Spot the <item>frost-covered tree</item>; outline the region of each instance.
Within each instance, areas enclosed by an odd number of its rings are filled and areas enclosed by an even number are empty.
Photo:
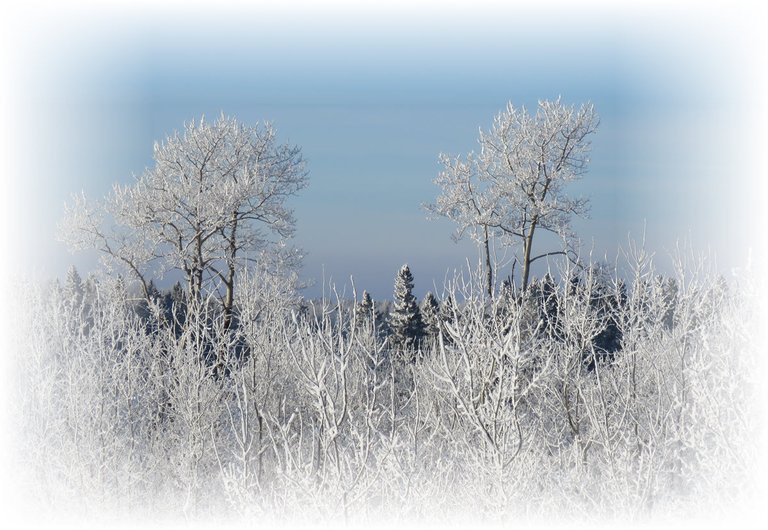
[[[551,274],[548,272],[541,280],[537,294],[538,299],[537,304],[539,307],[540,316],[546,329],[551,333],[556,331],[559,325],[558,320],[558,298],[557,287]]]
[[[70,305],[73,309],[79,310],[83,304],[84,294],[84,288],[82,279],[76,268],[74,266],[70,266],[67,272],[64,287],[64,293],[66,297],[66,303]]]
[[[503,242],[522,245],[518,258],[522,266],[521,286],[524,291],[528,286],[531,266],[536,260],[553,255],[569,255],[576,239],[569,226],[573,215],[585,215],[588,205],[586,199],[568,197],[565,192],[566,185],[575,180],[587,170],[590,147],[589,137],[596,131],[599,120],[591,104],[582,105],[579,109],[562,104],[559,98],[553,101],[539,101],[537,112],[533,116],[524,107],[516,108],[510,102],[505,110],[497,115],[490,130],[479,132],[480,153],[470,152],[465,159],[440,155],[444,168],[435,181],[442,191],[435,204],[427,207],[432,213],[454,220],[457,225],[455,237],[461,237],[468,231],[482,244],[485,257],[487,291],[492,292],[492,267],[490,253],[490,237],[498,236]],[[562,240],[563,248],[539,254],[532,253],[535,237],[539,231],[550,232]]]
[[[444,297],[439,309],[439,321],[440,327],[443,332],[443,339],[446,343],[450,343],[450,335],[446,333],[448,327],[452,326],[456,321],[459,311],[454,300],[452,293],[448,293]]]
[[[438,336],[440,328],[440,306],[436,299],[431,292],[427,292],[422,301],[420,308],[423,324],[423,335],[425,340],[430,342],[436,340]]]
[[[154,147],[155,166],[148,169],[130,185],[116,185],[110,195],[101,203],[91,203],[79,196],[68,206],[61,237],[74,248],[96,248],[102,252],[110,265],[120,265],[138,281],[148,299],[151,275],[179,269],[185,275],[189,301],[196,304],[209,295],[219,296],[225,319],[225,329],[230,327],[235,300],[237,274],[275,239],[290,237],[294,230],[294,218],[285,201],[307,185],[307,175],[300,147],[278,143],[271,124],[247,126],[223,115],[213,123],[202,120],[186,124],[183,134],[176,133]]]
[[[85,295],[86,297],[85,285],[78,271],[74,266],[70,266],[65,277],[64,282],[59,294],[62,296],[63,307],[66,312],[65,320],[70,328],[83,336],[87,334],[88,326],[88,316],[89,310]]]
[[[407,264],[401,267],[396,277],[394,289],[394,306],[390,318],[391,337],[393,346],[400,349],[409,349],[415,347],[420,339],[423,332],[423,325],[420,311],[415,297],[412,292],[414,286],[413,281],[413,276]]]
[[[493,265],[491,259],[490,243],[494,227],[498,225],[497,215],[492,203],[492,191],[487,182],[482,180],[472,164],[472,154],[466,161],[440,153],[439,160],[444,168],[438,175],[434,182],[443,191],[434,204],[428,204],[424,206],[429,213],[437,217],[446,217],[454,221],[457,225],[452,237],[456,242],[467,234],[481,246],[485,270],[485,288],[490,297],[493,293]]]
[[[367,325],[372,325],[375,320],[375,316],[373,302],[371,297],[367,290],[364,289],[361,300],[358,304],[356,310],[356,323],[359,328]]]

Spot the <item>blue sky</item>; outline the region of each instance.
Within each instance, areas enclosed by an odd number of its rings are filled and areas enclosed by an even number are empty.
[[[307,252],[303,276],[321,283],[323,274],[342,284],[353,276],[358,289],[368,289],[377,298],[390,297],[394,275],[402,263],[410,263],[419,296],[441,283],[447,271],[477,257],[470,242],[457,245],[450,240],[451,223],[427,221],[420,205],[436,198],[437,153],[463,154],[476,148],[478,126],[485,128],[507,101],[533,108],[539,99],[561,96],[566,103],[594,102],[602,123],[593,141],[592,167],[572,193],[591,196],[592,218],[574,223],[586,246],[613,255],[618,244],[646,228],[648,245],[662,254],[680,238],[689,237],[697,248],[714,250],[723,271],[745,264],[748,246],[757,246],[754,217],[763,197],[753,183],[759,119],[749,100],[760,92],[751,53],[756,32],[747,12],[692,12],[689,7],[610,9],[603,4],[571,10],[564,3],[545,6],[459,3],[439,12],[436,5],[417,10],[400,5],[361,10],[345,5],[297,10],[245,8],[214,10],[202,3],[186,11],[139,9],[26,14],[28,32],[16,31],[12,100],[18,132],[11,139],[17,173],[13,207],[39,212],[25,227],[19,267],[61,276],[71,262],[84,271],[96,266],[91,254],[72,255],[54,241],[55,225],[70,194],[84,190],[88,196],[102,197],[115,182],[125,183],[152,163],[152,146],[189,120],[226,113],[248,123],[272,120],[282,140],[300,145],[309,163],[310,187],[292,201],[298,221],[295,243]],[[305,293],[316,297],[318,286]]]

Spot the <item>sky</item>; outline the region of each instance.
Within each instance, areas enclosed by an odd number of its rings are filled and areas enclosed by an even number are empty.
[[[477,260],[477,251],[470,241],[452,242],[452,222],[428,220],[421,205],[437,198],[438,153],[464,154],[477,148],[478,127],[486,129],[508,102],[534,110],[538,100],[560,97],[568,104],[594,103],[601,122],[594,141],[589,172],[571,188],[572,194],[591,197],[591,217],[573,222],[586,250],[611,259],[628,237],[645,237],[648,248],[664,256],[686,238],[695,248],[716,254],[718,267],[726,273],[764,255],[764,144],[765,91],[762,29],[753,3],[733,2],[718,10],[681,3],[630,3],[619,9],[607,3],[512,2],[426,2],[417,9],[404,2],[374,3],[362,8],[353,3],[220,3],[119,4],[111,9],[84,2],[66,8],[42,2],[4,16],[3,245],[10,249],[5,265],[11,270],[46,277],[63,276],[71,263],[84,273],[96,267],[94,253],[71,254],[54,237],[68,197],[81,192],[101,199],[115,183],[126,184],[152,164],[152,145],[204,115],[211,119],[223,113],[248,124],[271,120],[281,141],[300,145],[308,164],[310,185],[291,201],[297,220],[295,244],[306,253],[301,277],[315,283],[304,295],[318,297],[324,279],[369,290],[375,298],[391,298],[393,279],[403,262],[411,266],[418,296],[441,287],[447,274]]]

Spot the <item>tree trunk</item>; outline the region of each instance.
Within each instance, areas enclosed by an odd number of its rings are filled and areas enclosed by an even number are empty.
[[[526,236],[524,242],[524,248],[523,269],[521,291],[526,292],[529,281],[531,258],[531,254],[533,238],[538,220],[534,219]]]
[[[234,296],[235,281],[236,269],[235,262],[237,250],[237,227],[238,223],[237,212],[233,212],[232,217],[232,232],[229,244],[229,249],[227,279],[225,283],[226,291],[223,308],[224,316],[224,332],[228,331],[231,327],[233,318]]]
[[[202,301],[203,267],[203,252],[202,248],[203,244],[199,226],[198,226],[198,232],[195,236],[195,254],[192,265],[189,279],[190,289],[190,300],[193,306],[199,308]]]
[[[486,277],[487,291],[489,298],[493,298],[493,273],[491,265],[490,253],[489,244],[488,227],[484,225],[484,245],[485,257]]]

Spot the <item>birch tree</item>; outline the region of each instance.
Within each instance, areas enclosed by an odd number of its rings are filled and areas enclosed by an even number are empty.
[[[286,200],[307,185],[307,174],[300,147],[277,143],[274,129],[270,124],[247,126],[223,115],[212,124],[203,120],[186,124],[183,133],[176,133],[154,147],[155,166],[147,170],[130,185],[116,185],[105,201],[90,204],[83,196],[77,198],[68,206],[61,237],[74,248],[96,248],[104,254],[110,264],[119,264],[138,281],[147,297],[151,275],[180,269],[185,276],[191,303],[199,302],[208,294],[219,295],[227,329],[231,325],[237,274],[269,244],[292,235],[296,222]]]
[[[471,152],[464,158],[441,155],[440,160],[444,168],[435,181],[442,191],[435,204],[426,206],[430,212],[454,220],[457,224],[456,238],[468,232],[482,245],[485,259],[487,292],[492,295],[492,267],[490,253],[490,239],[496,235],[506,244],[521,245],[522,254],[518,257],[522,267],[521,287],[525,290],[529,282],[531,265],[538,259],[555,255],[569,255],[576,240],[569,224],[573,215],[586,215],[588,204],[586,199],[569,197],[565,192],[565,187],[586,172],[589,163],[590,137],[596,131],[599,120],[592,104],[585,104],[578,108],[564,105],[559,98],[553,101],[539,101],[536,113],[532,115],[524,107],[516,108],[510,103],[496,117],[489,131],[479,131],[480,153]],[[542,231],[552,233],[562,241],[562,248],[538,254],[533,253],[535,236]]]

